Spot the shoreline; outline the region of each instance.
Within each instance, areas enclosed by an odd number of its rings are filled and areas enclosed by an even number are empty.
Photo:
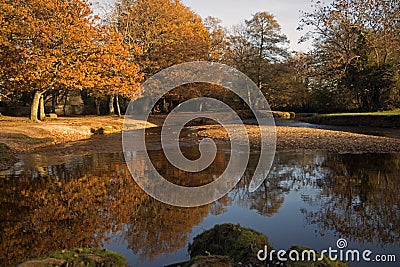
[[[122,152],[121,134],[123,119],[115,116],[89,117],[69,118],[62,118],[55,120],[51,120],[40,123],[33,123],[23,118],[0,117],[0,142],[8,146],[13,156],[19,159],[26,154],[50,154],[53,158],[63,160],[70,157],[105,152]],[[298,151],[321,150],[338,153],[350,153],[354,154],[367,153],[375,154],[384,153],[400,153],[400,139],[396,138],[376,136],[331,130],[285,126],[276,126],[276,134],[277,138],[276,151]],[[221,125],[201,125],[186,127],[195,132],[199,138],[211,138],[218,142],[225,142],[229,141],[227,133]],[[246,125],[250,143],[254,147],[260,146],[258,125]],[[14,162],[0,162],[0,171],[12,166]],[[112,129],[100,134],[96,134],[98,129]],[[153,127],[160,123],[148,124],[148,127]],[[240,140],[246,136],[240,136]]]
[[[323,150],[338,153],[351,153],[355,154],[370,153],[376,154],[383,153],[400,153],[400,139],[396,138],[369,135],[332,130],[285,126],[276,126],[276,134],[277,138],[276,147],[276,151],[290,151],[294,150],[298,151],[317,150]],[[210,125],[206,127],[202,126],[192,127],[199,130],[198,135],[204,138],[211,138],[225,141],[229,140],[227,134],[221,125]],[[258,125],[246,125],[246,129],[248,133],[250,144],[255,147],[260,146],[259,133]]]

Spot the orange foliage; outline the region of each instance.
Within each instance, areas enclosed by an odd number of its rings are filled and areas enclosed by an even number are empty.
[[[180,63],[198,60],[207,60],[210,43],[210,36],[207,30],[202,23],[201,18],[184,5],[179,1],[165,0],[124,0],[116,6],[118,31],[123,35],[126,42],[131,46],[137,45],[140,49],[141,55],[137,57],[138,62],[144,74],[148,77],[165,68]]]
[[[121,37],[109,27],[101,26],[97,21],[97,17],[92,15],[89,4],[84,0],[19,0],[13,1],[1,0],[0,9],[1,32],[0,37],[0,73],[3,86],[11,91],[16,89],[42,93],[48,90],[60,88],[81,89],[91,89],[108,88],[110,94],[118,93],[129,95],[131,90],[136,90],[141,79],[137,65],[133,63],[133,56],[122,44]],[[39,104],[34,102],[33,106]]]

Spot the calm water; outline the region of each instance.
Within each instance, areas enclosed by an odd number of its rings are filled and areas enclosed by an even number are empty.
[[[78,157],[61,165],[47,166],[40,165],[41,161],[28,156],[10,170],[0,173],[0,265],[5,266],[17,263],[27,257],[34,257],[52,250],[90,246],[101,246],[119,252],[127,258],[131,266],[161,266],[189,259],[186,245],[198,234],[216,224],[229,222],[252,228],[267,235],[272,245],[278,249],[286,249],[295,244],[311,247],[316,250],[336,248],[336,239],[346,238],[350,249],[371,250],[376,254],[396,254],[398,263],[388,264],[368,264],[368,266],[399,266],[400,258],[400,154],[368,155],[341,155],[315,151],[302,153],[296,152],[278,152],[273,167],[268,179],[255,193],[248,193],[247,186],[257,160],[257,152],[253,154],[246,174],[236,188],[225,197],[212,204],[196,208],[178,208],[165,205],[150,198],[134,183],[125,164],[122,153],[105,153]],[[226,147],[219,146],[219,151],[213,165],[198,175],[185,175],[168,164],[163,155],[156,149],[151,152],[151,157],[162,174],[181,184],[191,181],[198,183],[206,183],[221,174],[229,159]],[[196,155],[196,147],[185,146],[186,155]],[[366,266],[366,263],[351,263],[352,266]],[[145,174],[147,166],[140,166]]]

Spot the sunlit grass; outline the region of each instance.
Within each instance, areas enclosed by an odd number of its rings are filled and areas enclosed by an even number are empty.
[[[330,117],[343,116],[387,116],[400,115],[400,109],[394,109],[396,110],[384,111],[374,112],[356,113],[339,113],[325,114],[320,115],[322,116]]]

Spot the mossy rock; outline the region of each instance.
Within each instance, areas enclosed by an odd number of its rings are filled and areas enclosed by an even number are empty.
[[[252,263],[259,264],[260,262],[257,258],[257,253],[267,245],[269,250],[273,249],[265,235],[249,228],[244,228],[239,225],[229,224],[220,224],[222,225],[217,225],[210,229],[195,237],[192,244],[189,244],[189,252],[192,259],[197,256],[214,255],[219,255],[228,256],[236,263]]]
[[[123,267],[127,266],[127,260],[121,255],[115,252],[108,250],[97,248],[85,248],[83,249],[79,249],[58,251],[50,253],[34,259],[32,259],[18,265],[18,267],[33,267],[68,266],[73,266],[78,267],[82,266],[98,267],[96,266],[109,267],[115,266],[118,267]]]
[[[311,266],[316,267],[348,267],[350,266],[346,263],[336,260],[337,261],[332,260],[327,256],[324,255],[322,261],[318,261],[322,254],[316,253],[316,257],[317,261],[290,261],[292,260],[287,261],[286,266],[289,267],[307,267]],[[301,260],[302,256],[302,252],[311,250],[311,248],[298,246],[293,246],[287,251],[287,255],[292,251],[298,251],[299,253],[299,257]],[[308,259],[307,253],[305,256]]]
[[[232,267],[234,266],[232,261],[229,256],[211,255],[209,256],[197,256],[191,259],[188,263],[183,266],[185,267]]]

